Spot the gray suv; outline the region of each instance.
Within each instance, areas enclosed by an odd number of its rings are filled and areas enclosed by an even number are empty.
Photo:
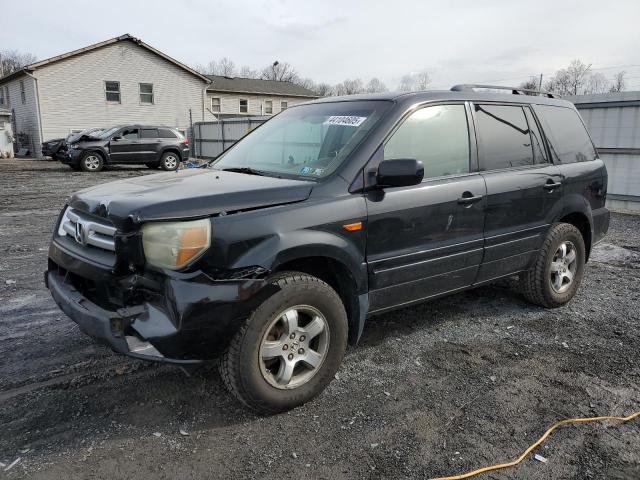
[[[125,126],[121,125],[109,128],[93,134],[83,135],[57,152],[56,158],[73,169],[94,172],[102,170],[105,165],[118,164],[143,164],[150,168],[161,168],[168,171],[176,170],[181,162],[189,158],[189,144],[188,139],[175,129],[161,126],[129,125]]]

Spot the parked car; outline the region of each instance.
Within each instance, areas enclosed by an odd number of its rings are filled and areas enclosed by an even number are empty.
[[[54,160],[58,160],[56,156],[61,149],[64,151],[69,143],[73,143],[83,136],[94,136],[104,129],[102,128],[91,128],[80,131],[71,133],[64,138],[59,138],[46,141],[42,143],[42,155],[50,157]]]
[[[464,85],[449,91],[354,96],[324,99],[286,109],[246,136],[206,168],[186,170],[178,174],[143,176],[100,185],[75,194],[61,212],[49,251],[47,284],[57,304],[88,334],[110,345],[116,351],[138,358],[187,366],[220,356],[221,375],[227,387],[244,404],[260,412],[278,412],[300,405],[320,393],[336,375],[348,342],[357,343],[368,317],[519,274],[524,298],[542,307],[555,308],[570,302],[579,287],[590,252],[608,231],[609,213],[605,207],[607,172],[573,104],[550,96],[485,93]]]
[[[150,168],[161,168],[170,171],[178,169],[180,162],[187,159],[189,155],[189,144],[188,139],[175,129],[166,127],[135,125],[110,127],[97,133],[83,135],[60,149],[56,154],[56,158],[74,169],[92,172],[99,172],[105,165],[120,164],[143,164]]]

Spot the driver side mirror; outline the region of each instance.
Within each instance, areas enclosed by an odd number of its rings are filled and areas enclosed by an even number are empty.
[[[378,187],[396,187],[417,185],[421,182],[424,176],[424,170],[423,163],[415,159],[392,159],[383,161],[379,164],[376,179],[376,183]]]
[[[124,138],[120,135],[117,135],[111,138],[112,141],[116,141],[116,142],[121,140]]]

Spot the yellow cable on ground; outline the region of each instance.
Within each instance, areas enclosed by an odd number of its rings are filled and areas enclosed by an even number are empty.
[[[453,476],[439,477],[432,480],[462,480],[484,473],[491,471],[512,467],[520,463],[536,448],[545,441],[548,436],[557,428],[564,425],[578,423],[583,423],[609,420],[613,421],[628,422],[640,416],[640,412],[636,412],[626,417],[612,416],[605,416],[585,418],[580,418],[566,419],[558,422],[553,425],[533,444],[515,460],[510,462],[481,468],[467,473]]]

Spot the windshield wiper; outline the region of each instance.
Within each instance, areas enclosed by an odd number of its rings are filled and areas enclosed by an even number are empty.
[[[232,172],[249,174],[251,175],[266,176],[266,173],[260,170],[254,169],[250,167],[230,167],[226,168],[223,168],[222,171],[227,171]]]

